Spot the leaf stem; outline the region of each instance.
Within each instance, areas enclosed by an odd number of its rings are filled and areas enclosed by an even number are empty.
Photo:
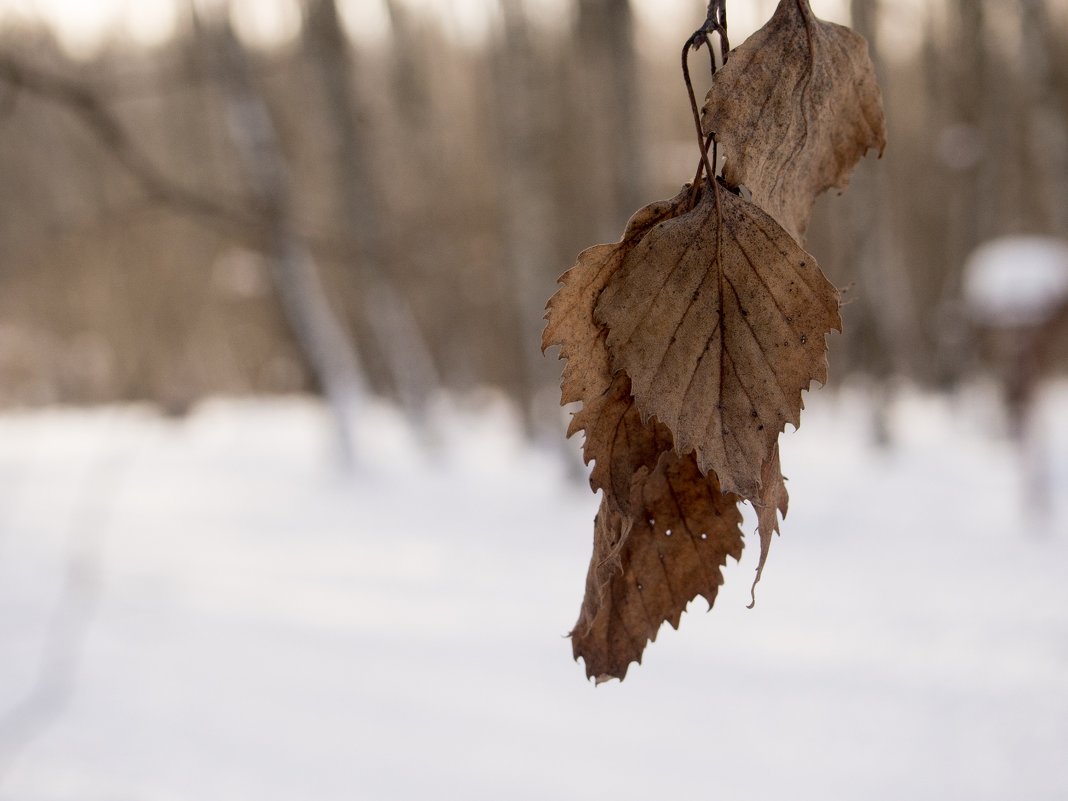
[[[699,184],[700,172],[702,167],[710,180],[714,179],[715,173],[708,160],[707,146],[701,124],[699,111],[689,72],[688,57],[691,47],[697,48],[693,43],[695,39],[699,42],[705,40],[702,32],[699,39],[697,34],[687,40],[682,49],[681,58],[681,64],[685,83],[695,124],[701,161],[694,184],[694,192]]]
[[[722,57],[725,62],[729,48],[726,26],[726,0],[709,0],[705,23],[687,39],[683,46],[681,56],[681,66],[697,134],[700,156],[700,160],[692,186],[690,204],[694,205],[698,196],[701,178],[704,172],[716,192],[714,164],[717,160],[717,144],[712,134],[705,135],[702,128],[698,106],[689,71],[688,58],[690,50],[699,50],[703,45],[708,48],[710,61],[710,74],[714,76],[716,72],[716,59],[710,36],[714,32],[719,36]],[[708,150],[711,145],[713,154],[711,164],[708,158]]]

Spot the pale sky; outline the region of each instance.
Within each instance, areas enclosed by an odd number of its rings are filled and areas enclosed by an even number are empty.
[[[190,2],[206,9],[219,5],[224,0],[0,0],[0,25],[26,20],[43,20],[54,28],[63,46],[74,56],[89,56],[116,32],[133,43],[150,47],[162,43],[173,33],[181,11]],[[300,0],[230,0],[235,27],[245,42],[259,47],[285,43],[298,33]],[[448,31],[461,39],[477,41],[491,28],[497,0],[403,0],[414,11],[438,16]],[[636,13],[653,36],[680,41],[700,20],[701,3],[696,0],[635,0]],[[388,31],[388,21],[383,0],[338,0],[347,27],[357,39],[373,39]],[[738,44],[770,15],[776,0],[746,0],[729,5],[732,42]],[[536,22],[551,26],[559,19],[569,0],[536,0],[527,3]],[[814,11],[822,18],[840,22],[848,22],[848,0],[811,0]],[[926,0],[909,0],[909,5],[918,9]]]

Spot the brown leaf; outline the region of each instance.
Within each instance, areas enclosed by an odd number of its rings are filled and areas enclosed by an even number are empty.
[[[621,265],[608,280],[595,308],[595,318],[608,326],[607,345],[613,367],[630,375],[636,402],[643,415],[654,415],[672,432],[677,453],[695,451],[701,472],[718,476],[724,490],[754,501],[761,499],[762,471],[787,421],[798,427],[802,391],[814,380],[825,383],[827,368],[824,334],[841,326],[838,294],[809,255],[769,216],[752,204],[719,187],[706,189],[694,210],[657,224],[625,255]]]
[[[594,551],[579,619],[571,635],[574,655],[584,659],[588,677],[623,679],[631,662],[639,662],[645,647],[666,620],[676,629],[689,601],[701,594],[711,606],[723,581],[721,569],[729,555],[738,560],[744,547],[736,496],[722,494],[715,478],[702,475],[692,454],[683,458],[669,452],[664,454],[651,474],[646,468],[635,477],[633,505],[637,513],[631,518],[621,515],[603,500],[595,525]]]
[[[581,253],[576,264],[560,278],[561,287],[548,303],[542,349],[559,344],[561,358],[567,359],[561,385],[562,404],[580,402],[584,405],[573,417],[568,430],[568,437],[580,430],[585,430],[584,456],[587,463],[594,461],[590,482],[594,490],[603,489],[616,510],[628,511],[632,478],[641,467],[654,468],[661,453],[673,447],[670,432],[655,420],[643,421],[631,396],[630,379],[624,374],[613,375],[604,341],[605,327],[595,322],[593,312],[596,301],[607,282],[622,264],[625,256],[644,235],[658,223],[681,212],[688,202],[689,190],[685,188],[674,198],[646,206],[633,215],[619,244],[593,246]]]
[[[594,321],[593,309],[598,297],[609,279],[619,268],[627,252],[656,224],[682,212],[688,199],[688,189],[684,188],[675,198],[650,204],[636,212],[628,222],[623,236],[619,243],[592,246],[580,253],[576,264],[559,278],[560,288],[547,302],[545,318],[547,323],[542,336],[542,351],[554,346],[560,346],[560,358],[566,360],[561,384],[563,404],[586,400],[603,392],[611,382],[611,374],[603,349],[598,343],[604,328]]]
[[[744,185],[751,191],[753,201],[783,225],[801,243],[817,195],[832,187],[844,188],[855,165],[869,148],[885,149],[886,137],[881,97],[865,39],[847,28],[815,18],[807,0],[781,0],[770,22],[730,53],[725,65],[715,75],[703,109],[703,130],[713,134],[726,151],[724,179],[733,186]]]

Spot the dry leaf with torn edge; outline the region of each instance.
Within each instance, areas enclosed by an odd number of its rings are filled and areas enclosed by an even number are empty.
[[[613,375],[604,341],[607,329],[594,321],[593,309],[604,286],[619,268],[628,252],[654,225],[683,211],[689,200],[688,189],[673,198],[648,205],[633,215],[619,243],[595,246],[582,252],[576,264],[560,278],[561,287],[548,302],[542,344],[543,350],[558,344],[561,358],[566,359],[561,385],[561,404],[581,402],[583,407],[573,416],[567,432],[569,437],[580,430],[585,432],[584,461],[594,463],[590,480],[593,491],[604,490],[611,506],[621,512],[629,511],[632,477],[641,467],[653,470],[661,453],[672,448],[671,433],[655,421],[643,421],[632,396],[629,377],[622,373]]]
[[[881,154],[887,142],[882,102],[865,38],[847,28],[815,18],[807,0],[781,0],[771,20],[729,55],[724,66],[714,76],[702,113],[703,132],[713,134],[726,153],[723,176],[730,186],[747,186],[754,202],[776,219],[799,242],[803,242],[813,203],[818,195],[831,187],[844,188],[857,161],[872,147]]]
[[[635,516],[628,518],[617,513],[603,499],[595,524],[594,550],[580,616],[571,634],[574,657],[584,659],[587,675],[600,681],[625,677],[630,662],[640,662],[646,644],[654,639],[665,620],[676,629],[689,601],[701,594],[711,607],[723,581],[721,569],[729,555],[738,561],[744,546],[736,497],[721,493],[714,476],[704,477],[692,455],[681,457],[665,452],[653,472],[643,469],[635,479]]]

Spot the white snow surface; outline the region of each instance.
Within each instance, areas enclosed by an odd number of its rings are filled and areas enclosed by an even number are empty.
[[[752,536],[741,564],[731,564],[714,611],[695,601],[678,631],[665,628],[624,682],[593,686],[564,636],[577,615],[587,565],[596,499],[564,459],[525,447],[505,406],[492,402],[445,413],[440,456],[421,456],[414,438],[390,410],[379,409],[365,421],[366,461],[361,475],[341,475],[332,464],[328,418],[314,400],[214,401],[178,422],[139,409],[57,410],[0,415],[0,797],[6,801],[350,801],[648,799],[1041,801],[1068,796],[1068,385],[1046,390],[1042,410],[1049,427],[1054,510],[1045,522],[1021,509],[1014,454],[985,391],[944,399],[904,391],[892,407],[893,448],[873,449],[864,392],[814,393],[800,430],[783,436],[783,461],[793,499],[751,611],[745,610],[757,549]]]
[[[1036,325],[1044,322],[1068,301],[1068,241],[1050,236],[1009,236],[987,241],[974,251],[965,266],[964,291],[969,310],[977,321],[996,326]]]

